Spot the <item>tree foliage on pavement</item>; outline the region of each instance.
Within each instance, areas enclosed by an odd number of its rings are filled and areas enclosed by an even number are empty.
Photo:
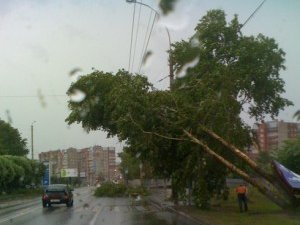
[[[116,73],[97,71],[82,77],[69,88],[67,94],[71,95],[79,90],[86,93],[86,98],[80,102],[69,101],[69,108],[71,112],[66,120],[69,124],[74,123],[81,123],[83,128],[88,131],[101,129],[125,142],[129,147],[129,151],[132,156],[139,154],[141,160],[149,162],[154,174],[172,179],[172,188],[175,199],[180,195],[184,195],[186,186],[190,186],[193,190],[193,199],[197,206],[205,208],[209,206],[209,200],[214,196],[223,192],[225,187],[225,178],[229,171],[236,173],[255,186],[263,193],[272,199],[272,194],[261,184],[256,182],[246,171],[249,167],[256,173],[275,185],[282,191],[272,175],[259,168],[255,162],[246,156],[243,152],[251,143],[250,127],[241,119],[240,114],[245,111],[249,116],[259,120],[268,115],[272,117],[277,116],[279,111],[292,103],[280,96],[284,91],[284,82],[279,76],[280,71],[284,69],[284,52],[278,46],[274,39],[266,37],[261,34],[257,36],[246,36],[242,34],[237,15],[228,23],[222,10],[211,10],[201,19],[195,29],[195,34],[188,40],[174,43],[170,52],[171,60],[174,64],[174,71],[181,76],[177,78],[171,91],[160,91],[155,89],[144,76],[130,73],[124,70],[120,70]],[[282,203],[273,198],[278,205]]]
[[[16,128],[14,128],[8,123],[0,119],[0,155],[9,155],[24,156],[28,154],[28,150],[26,146],[27,142],[27,140],[22,138],[19,132]]]

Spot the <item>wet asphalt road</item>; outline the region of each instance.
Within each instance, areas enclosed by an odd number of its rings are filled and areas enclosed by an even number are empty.
[[[14,224],[19,225],[102,225],[194,225],[194,223],[188,221],[184,218],[176,214],[153,207],[155,206],[135,202],[128,198],[97,198],[92,195],[92,190],[89,188],[74,190],[74,207],[68,208],[64,205],[54,205],[49,208],[42,208],[41,199],[37,199],[25,204],[0,210],[0,225]]]

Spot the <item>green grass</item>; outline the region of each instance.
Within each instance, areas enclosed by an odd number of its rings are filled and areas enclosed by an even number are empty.
[[[246,213],[240,213],[239,210],[237,200],[234,192],[232,189],[228,201],[223,201],[219,202],[218,206],[214,206],[208,211],[204,211],[197,209],[193,207],[181,207],[180,209],[195,218],[203,222],[203,224],[212,225],[300,225],[300,212],[287,212],[283,210],[256,191],[250,189],[248,206],[250,210]]]

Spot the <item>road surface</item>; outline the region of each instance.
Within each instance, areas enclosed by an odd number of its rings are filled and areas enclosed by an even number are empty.
[[[166,225],[194,225],[194,223],[188,221],[184,218],[176,214],[167,211],[163,211],[151,205],[148,205],[135,202],[128,198],[98,198],[94,197],[91,188],[82,188],[74,191],[74,207],[68,208],[64,205],[54,205],[49,208],[43,208],[41,202],[40,198],[30,201],[25,204],[2,209],[0,211],[0,225],[14,224],[17,225],[86,225]]]

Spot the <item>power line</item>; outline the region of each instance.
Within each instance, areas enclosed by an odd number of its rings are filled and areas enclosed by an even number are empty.
[[[139,9],[138,18],[137,26],[136,30],[136,34],[134,46],[133,58],[132,59],[131,71],[133,71],[134,62],[135,58],[136,49],[138,38],[139,31],[140,19],[142,5],[140,5]],[[141,4],[142,3],[142,0],[141,0]]]
[[[132,22],[131,36],[130,47],[129,60],[128,71],[130,71],[131,59],[132,46],[133,36],[134,29],[135,13],[136,3],[134,3],[133,17]]]
[[[158,83],[164,80],[170,76],[171,75],[168,75],[164,77],[157,81],[157,83]]]
[[[142,66],[143,59],[147,51],[148,46],[150,39],[153,29],[157,15],[156,12],[155,14],[152,25],[150,31],[147,41],[146,46],[144,50],[142,61],[139,67],[139,74]]]
[[[142,47],[142,49],[140,57],[140,66],[143,62],[144,50],[146,46],[145,46],[146,44],[148,32],[149,32],[150,24],[153,12],[154,11],[150,10],[149,18],[148,21],[145,35]]]
[[[0,95],[0,98],[40,98],[42,96],[35,95]],[[67,97],[66,93],[65,95],[57,95],[53,94],[55,95],[42,95],[43,98],[44,97]]]
[[[267,0],[263,0],[262,2],[255,10],[246,20],[242,25],[240,29],[245,26],[248,22],[254,15],[262,6],[266,1]]]

